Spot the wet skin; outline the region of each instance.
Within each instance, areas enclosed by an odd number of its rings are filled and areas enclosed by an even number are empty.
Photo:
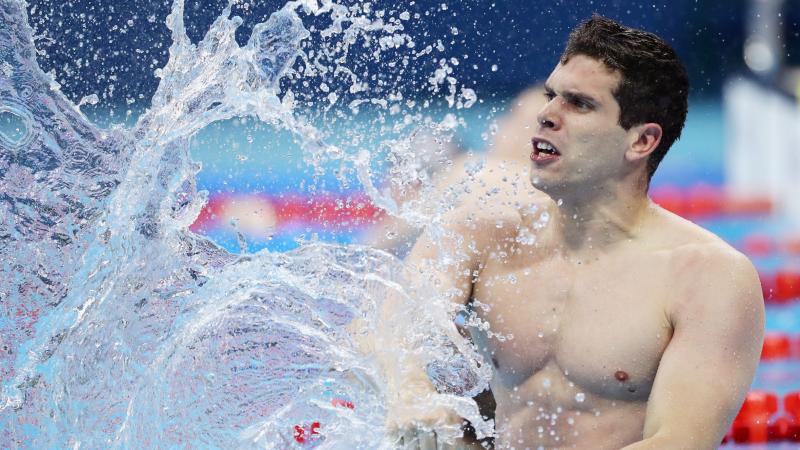
[[[565,244],[557,207],[547,198],[533,216],[510,206],[469,212],[454,221],[468,225],[459,229],[478,252],[454,272],[469,272],[477,276],[452,278],[438,274],[442,288],[459,287],[463,294],[452,299],[467,304],[498,333],[512,336],[503,342],[471,327],[473,341],[495,368],[491,388],[496,399],[497,448],[535,448],[618,449],[641,440],[671,423],[671,414],[695,413],[705,418],[703,436],[711,443],[727,428],[753,376],[763,331],[763,311],[756,274],[747,260],[710,233],[654,205],[649,205],[628,238],[575,249]],[[551,210],[553,218],[530,246],[520,241],[545,209]],[[425,242],[424,237],[410,257],[412,261],[434,257],[430,250],[447,244]],[[694,431],[676,420],[673,433]],[[685,396],[695,396],[696,402],[673,393],[687,386]],[[716,448],[702,445],[673,448]],[[721,298],[711,298],[716,288]],[[655,393],[656,382],[663,387]]]
[[[495,367],[491,387],[497,403],[497,448],[654,449],[715,449],[742,401],[754,374],[763,335],[763,306],[757,274],[746,258],[709,232],[652,204],[646,196],[645,160],[660,138],[660,127],[646,124],[625,130],[618,126],[619,108],[612,94],[620,76],[591,58],[579,56],[557,66],[547,83],[548,101],[535,119],[534,138],[545,139],[559,150],[557,158],[533,158],[530,173],[534,189],[489,190],[500,182],[497,174],[485,174],[471,201],[466,201],[443,221],[452,238],[433,242],[424,234],[407,260],[457,303],[468,305],[498,333],[513,336],[503,341],[472,329],[473,341]],[[443,252],[465,255],[459,264],[444,272],[431,263]],[[545,210],[551,217],[544,228],[535,230]],[[527,238],[534,229],[535,242]]]
[[[491,387],[498,405],[496,416],[501,446],[558,448],[563,447],[616,449],[642,439],[646,407],[661,357],[670,340],[673,331],[668,312],[670,284],[679,276],[675,253],[692,252],[679,247],[692,244],[690,240],[669,238],[663,231],[649,239],[647,251],[642,251],[642,241],[634,239],[597,253],[581,256],[561,251],[552,244],[552,231],[540,234],[539,245],[532,248],[502,242],[497,246],[506,250],[507,257],[488,258],[472,288],[472,297],[490,305],[490,309],[474,308],[478,315],[489,322],[494,332],[514,336],[505,342],[487,338],[485,334],[471,329],[472,339],[496,368]],[[655,209],[663,226],[678,230],[686,225]],[[713,239],[707,235],[697,237],[713,246]]]

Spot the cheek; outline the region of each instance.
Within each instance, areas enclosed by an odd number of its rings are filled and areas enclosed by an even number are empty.
[[[588,133],[576,139],[578,143],[578,151],[574,153],[577,158],[600,165],[614,165],[624,158],[624,150],[626,143],[624,134],[613,131],[603,133],[601,132]]]
[[[570,140],[574,145],[572,154],[578,159],[586,161],[598,161],[612,164],[623,157],[627,134],[617,123],[606,120],[582,120],[578,119],[570,127]]]

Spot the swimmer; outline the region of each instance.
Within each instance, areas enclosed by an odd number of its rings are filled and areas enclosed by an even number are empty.
[[[446,217],[446,228],[463,239],[435,240],[424,232],[406,261],[422,276],[434,276],[437,289],[462,305],[478,300],[492,308],[475,310],[490,324],[493,332],[514,336],[504,342],[471,328],[472,340],[494,367],[491,388],[496,401],[496,448],[601,449],[716,449],[742,403],[758,363],[764,324],[763,301],[757,274],[750,262],[718,237],[652,203],[647,194],[650,178],[682,129],[687,112],[688,76],[676,54],[661,38],[596,15],[573,30],[562,55],[545,84],[545,104],[530,126],[530,183],[540,192],[538,210],[504,198],[482,196],[463,203]],[[406,432],[406,448],[438,448],[430,429],[453,416],[429,414],[409,418],[400,404],[394,407],[395,422]],[[449,271],[437,270],[437,254],[459,251],[467,258]],[[403,396],[413,402],[433,387],[415,378]],[[520,239],[533,229],[536,239]],[[550,218],[541,228],[544,210]],[[416,439],[408,433],[421,429]]]
[[[455,138],[447,139],[435,136],[428,132],[421,132],[409,138],[409,148],[413,150],[417,170],[424,172],[433,182],[436,191],[428,193],[429,197],[438,195],[441,190],[439,186],[444,173],[448,172],[446,167],[448,162],[454,162],[462,160],[465,153],[462,146]],[[384,214],[370,227],[361,235],[360,240],[371,247],[386,251],[400,258],[406,257],[422,230],[400,217]],[[410,183],[404,182],[408,175],[403,172],[402,176],[393,177],[389,176],[384,184],[392,199],[398,206],[413,202],[419,202],[423,193],[421,180],[414,180]],[[428,206],[431,202],[427,202],[422,207]]]
[[[510,102],[508,112],[499,119],[497,124],[498,130],[485,153],[475,154],[467,151],[456,140],[436,140],[429,134],[423,133],[411,138],[411,147],[415,149],[417,159],[433,161],[427,164],[427,170],[435,186],[434,191],[427,194],[431,204],[448,189],[454,187],[480,194],[496,189],[505,197],[513,198],[517,201],[525,201],[525,197],[535,196],[536,191],[530,184],[529,179],[531,123],[535,124],[535,116],[545,103],[543,86],[536,85],[523,91]],[[372,247],[384,250],[402,258],[406,256],[422,231],[404,220],[387,214],[382,217],[361,236],[361,241]],[[420,192],[419,183],[400,189],[389,181],[390,191],[395,202],[401,204],[419,200]],[[481,169],[471,180],[468,174],[468,166],[480,165]],[[450,160],[450,165],[441,163]],[[437,153],[440,158],[432,158]]]
[[[453,162],[453,170],[445,173],[437,183],[437,190],[441,192],[452,186],[459,185],[469,179],[467,191],[473,194],[459,199],[468,202],[487,196],[494,196],[501,201],[513,201],[520,204],[528,204],[536,197],[545,198],[530,183],[530,159],[531,145],[530,136],[536,123],[536,115],[546,102],[542,85],[536,85],[523,91],[511,101],[507,112],[497,121],[497,130],[484,155],[460,154]],[[482,168],[472,177],[468,177],[467,168],[477,163]]]
[[[468,191],[474,194],[459,200],[463,201],[471,201],[487,195],[494,195],[506,200],[512,200],[521,204],[527,203],[540,193],[530,183],[530,135],[536,122],[535,117],[546,102],[543,86],[536,84],[517,95],[509,104],[508,111],[497,122],[497,130],[489,144],[485,154],[478,155],[462,153],[453,159],[453,169],[443,174],[438,181],[437,190],[441,192],[452,186],[462,184],[469,178],[467,167],[478,164],[482,169],[475,174],[469,182]]]

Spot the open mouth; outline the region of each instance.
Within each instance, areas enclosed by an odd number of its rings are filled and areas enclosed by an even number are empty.
[[[552,162],[558,159],[561,155],[557,148],[547,141],[542,139],[534,138],[532,141],[533,147],[533,151],[530,158],[535,162],[540,164]]]

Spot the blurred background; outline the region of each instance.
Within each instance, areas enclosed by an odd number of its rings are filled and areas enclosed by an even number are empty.
[[[432,45],[438,56],[403,74],[412,81],[399,88],[406,99],[422,101],[427,94],[416,89],[413,77],[427,77],[444,58],[460,84],[478,94],[474,105],[458,110],[462,121],[452,155],[464,154],[477,159],[494,142],[519,93],[545,79],[556,63],[571,28],[595,12],[660,35],[671,43],[686,63],[692,83],[689,116],[684,133],[660,167],[651,185],[651,196],[662,205],[715,232],[751,257],[761,273],[768,313],[763,362],[748,400],[733,428],[727,446],[743,445],[749,448],[800,448],[800,295],[800,7],[800,0],[709,0],[627,1],[616,0],[552,1],[422,0],[401,2],[369,1],[370,8],[394,17],[407,12],[406,33]],[[290,135],[246,119],[237,119],[205,128],[192,142],[192,155],[202,164],[197,187],[209,191],[209,203],[192,228],[234,252],[284,251],[312,238],[345,243],[376,241],[375,231],[386,218],[385,212],[372,204],[359,183],[337,172],[335,166],[312,167]],[[132,125],[148,104],[158,82],[154,71],[166,63],[171,40],[164,22],[171,2],[134,0],[124,2],[29,0],[28,9],[42,69],[51,73],[63,92],[89,117],[103,126]],[[186,18],[189,35],[197,42],[224,7],[226,2],[186,0]],[[245,19],[238,35],[244,44],[252,28],[284,3],[272,0],[253,3],[239,2],[232,11]],[[312,122],[325,124],[331,137],[353,125],[326,110],[309,111]],[[13,139],[14,119],[0,108],[0,132]],[[295,88],[298,99],[320,93]],[[324,91],[341,89],[333,78]],[[376,240],[393,241],[396,230]],[[359,144],[368,150],[377,143],[368,140]],[[530,149],[518,148],[522,161]]]

